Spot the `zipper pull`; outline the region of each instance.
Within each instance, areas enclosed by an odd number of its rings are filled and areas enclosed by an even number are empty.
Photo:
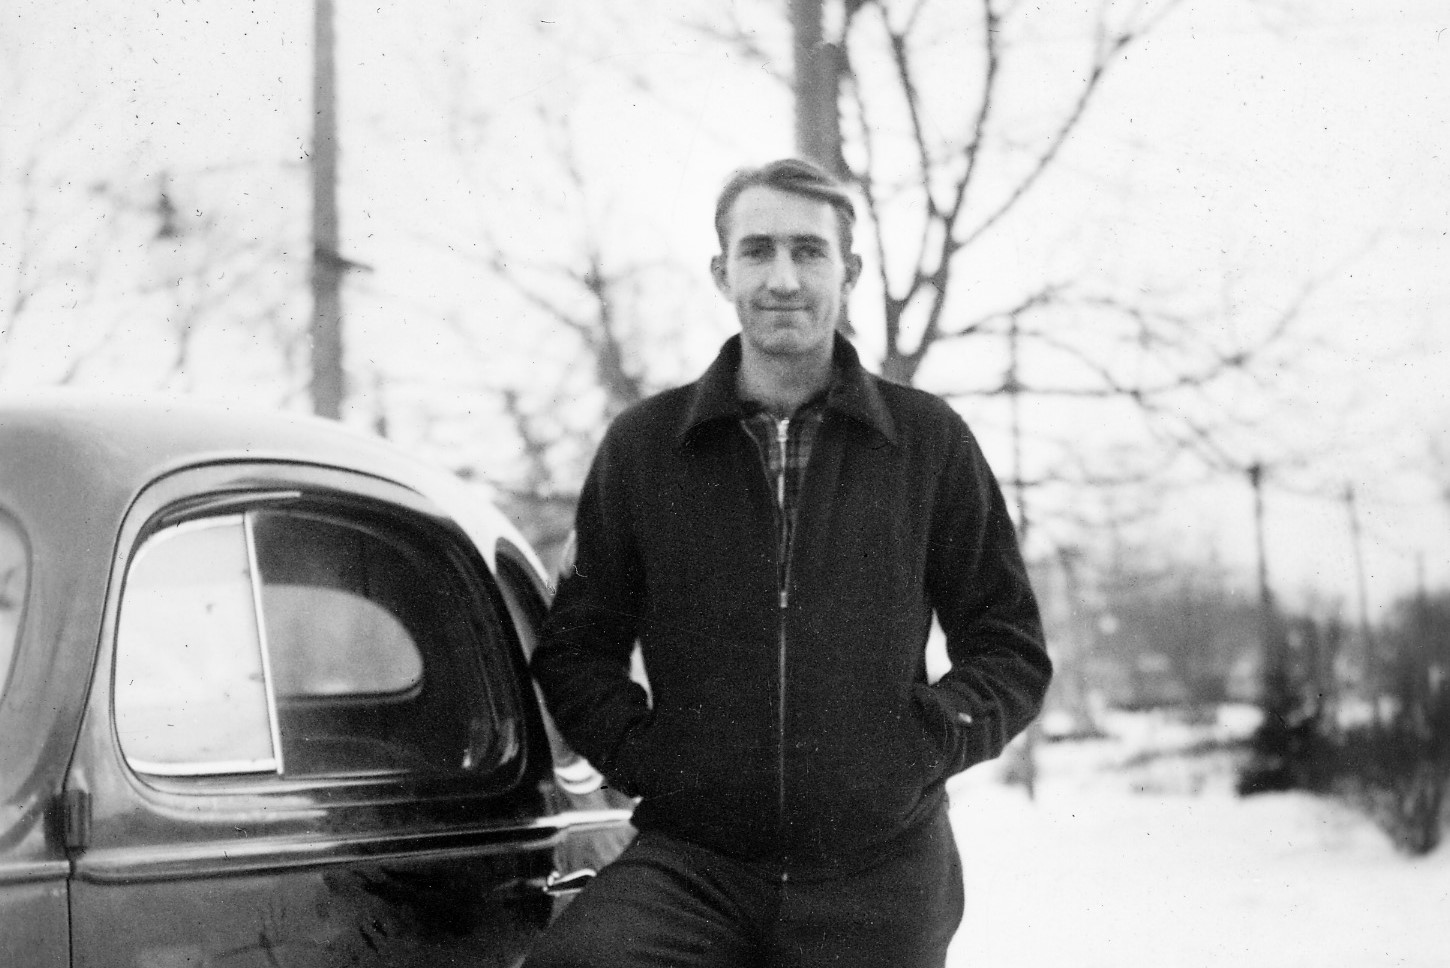
[[[783,511],[785,507],[787,447],[790,417],[780,419],[777,425],[777,439],[780,449],[780,466],[777,477],[777,498],[778,504]]]

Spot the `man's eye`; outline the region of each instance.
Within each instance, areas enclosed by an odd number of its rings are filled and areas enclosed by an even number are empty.
[[[826,251],[824,246],[817,244],[809,244],[796,247],[796,258],[813,260],[825,257]]]
[[[771,246],[762,244],[750,245],[741,247],[741,256],[747,259],[758,259],[769,258],[771,255]]]

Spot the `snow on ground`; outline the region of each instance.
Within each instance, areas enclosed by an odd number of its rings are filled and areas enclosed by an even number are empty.
[[[1037,799],[1029,801],[1022,787],[1002,785],[996,764],[982,767],[952,781],[952,816],[965,867],[966,915],[952,950],[951,968],[1445,968],[1450,965],[1450,844],[1420,860],[1399,855],[1373,823],[1341,803],[1297,793],[1238,798],[1233,791],[1233,753],[1162,757],[1123,767],[1135,754],[1238,731],[1229,723],[1205,730],[1141,715],[1112,723],[1114,739],[1039,745]]]

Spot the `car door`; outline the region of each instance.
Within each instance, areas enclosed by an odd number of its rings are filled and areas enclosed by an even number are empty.
[[[84,966],[275,968],[321,965],[513,965],[549,918],[553,902],[546,887],[569,826],[553,803],[550,751],[511,618],[479,550],[428,501],[407,488],[360,474],[283,464],[237,464],[171,474],[143,493],[124,526],[117,549],[96,673],[67,787],[73,965]]]
[[[44,759],[44,737],[31,728],[25,736],[18,730],[0,730],[0,965],[33,968],[63,968],[68,962],[66,884],[68,866],[55,838],[48,837],[42,811],[34,808],[43,798],[43,784],[24,780],[35,761]],[[31,564],[31,552],[18,520],[0,507],[0,702],[17,708],[25,703],[38,675],[16,675],[16,659]],[[22,682],[7,694],[17,677]]]

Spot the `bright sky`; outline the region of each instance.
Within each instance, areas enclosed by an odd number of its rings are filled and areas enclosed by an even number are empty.
[[[1414,586],[1420,566],[1433,586],[1450,583],[1450,519],[1426,480],[1431,439],[1450,439],[1450,329],[1442,321],[1450,304],[1450,10],[1440,0],[1192,1],[1120,67],[1054,179],[974,271],[983,286],[1028,270],[1152,279],[1221,298],[1227,326],[1281,312],[1305,280],[1324,278],[1306,309],[1306,323],[1331,348],[1286,371],[1271,416],[1277,448],[1311,455],[1311,465],[1276,469],[1267,509],[1273,572],[1287,593],[1314,587],[1353,606],[1356,577],[1342,489],[1352,484],[1361,502],[1371,599],[1378,604]],[[345,255],[373,268],[348,294],[357,371],[389,375],[399,434],[420,436],[428,415],[470,409],[481,380],[559,364],[558,336],[520,328],[518,304],[483,290],[470,259],[484,235],[514,252],[546,247],[587,220],[642,259],[673,257],[696,275],[650,277],[693,322],[647,344],[660,381],[689,378],[732,326],[705,286],[713,192],[730,169],[790,151],[790,108],[778,84],[730,50],[676,24],[690,5],[638,0],[625,30],[603,12],[537,0],[384,7],[338,3]],[[0,0],[0,96],[6,97],[0,171],[10,175],[24,146],[74,112],[81,118],[46,164],[84,178],[144,184],[160,169],[209,172],[212,214],[240,234],[275,235],[277,214],[303,206],[311,23],[308,6],[268,0],[249,4]],[[1216,546],[1228,562],[1252,567],[1252,505],[1244,483],[1184,495],[1173,525],[1185,546]],[[550,100],[574,130],[597,200],[539,192],[537,176],[557,154],[538,132],[536,104]],[[502,161],[481,176],[456,164],[455,144],[487,143]],[[211,393],[247,396],[251,388],[218,372],[204,382]],[[768,5],[737,3],[745,22],[769,25]],[[592,54],[568,59],[543,41],[558,38]],[[989,452],[1001,465],[1002,441],[983,416]],[[452,317],[475,334],[466,344],[441,320]],[[40,350],[32,373],[50,373]]]
[[[1450,304],[1450,177],[1450,11],[1440,3],[1322,4],[1266,33],[1253,24],[1209,26],[1195,7],[1134,61],[1155,110],[1120,114],[1118,123],[1141,131],[1147,149],[1126,162],[1163,187],[1166,203],[1144,240],[1191,237],[1173,229],[1186,216],[1198,224],[1210,258],[1214,247],[1246,278],[1248,292],[1273,294],[1275,281],[1338,270],[1311,304],[1314,324],[1335,347],[1306,374],[1296,374],[1281,422],[1281,440],[1317,454],[1312,472],[1285,471],[1286,484],[1338,494],[1346,484],[1355,487],[1363,515],[1372,595],[1410,584],[1421,561],[1432,583],[1450,577],[1450,521],[1411,468],[1425,466],[1430,438],[1450,439],[1450,342],[1444,320]],[[1270,491],[1269,521],[1276,566],[1297,581],[1341,589],[1354,587],[1346,506],[1323,497],[1306,500]],[[1247,519],[1243,502],[1228,513]]]

